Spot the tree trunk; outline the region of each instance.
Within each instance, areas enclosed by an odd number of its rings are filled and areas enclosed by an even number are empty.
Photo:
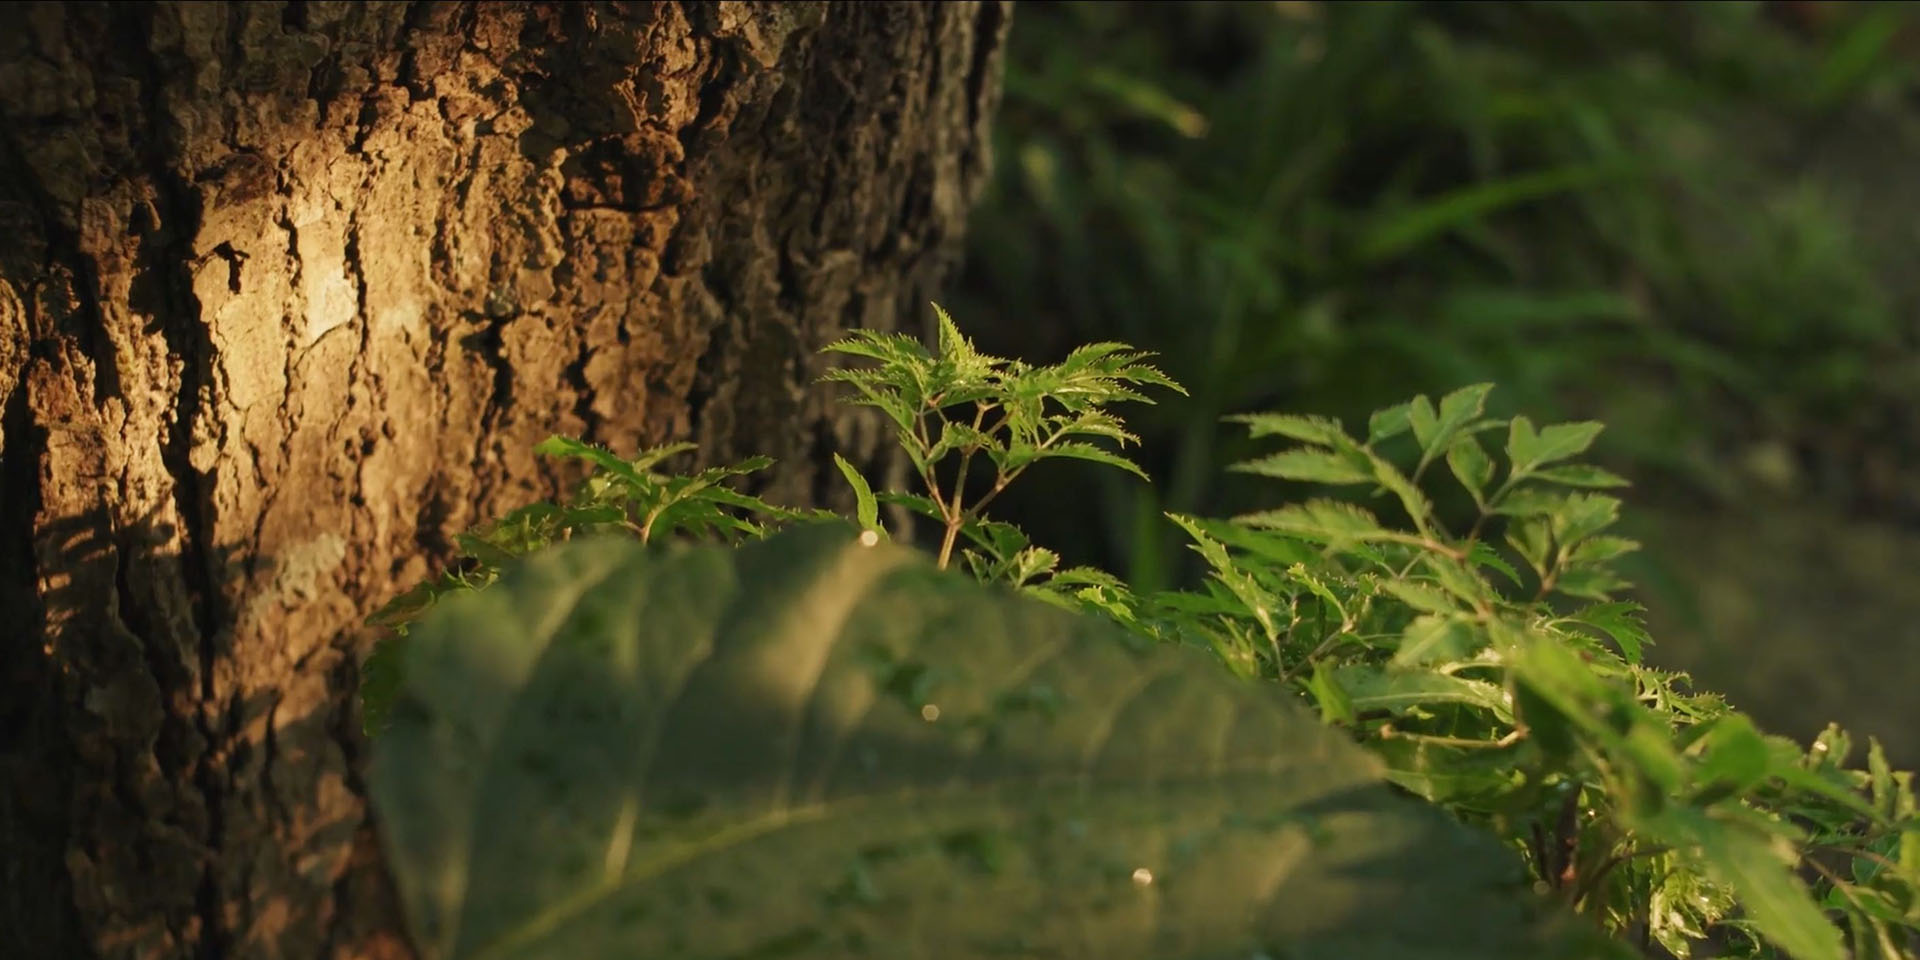
[[[0,807],[0,957],[291,957],[404,956],[357,776],[363,745],[348,701],[369,636],[358,619],[444,557],[451,533],[557,489],[564,479],[529,449],[548,433],[580,434],[621,449],[691,437],[710,461],[766,452],[781,460],[762,494],[791,503],[821,499],[827,450],[877,457],[878,429],[856,430],[816,387],[818,348],[851,326],[886,329],[923,316],[984,178],[1006,4],[161,3],[6,5],[0,16]]]

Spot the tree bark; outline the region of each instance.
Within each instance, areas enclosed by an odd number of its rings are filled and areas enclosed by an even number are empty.
[[[0,957],[404,957],[357,774],[362,747],[349,699],[369,636],[358,620],[445,555],[452,533],[558,489],[564,478],[530,451],[548,433],[580,434],[621,449],[691,437],[710,461],[766,452],[780,460],[761,494],[787,502],[818,502],[829,488],[826,451],[878,458],[878,427],[858,428],[816,387],[819,348],[853,325],[886,330],[924,317],[986,171],[1005,3],[168,3],[7,5],[0,16],[0,645]]]

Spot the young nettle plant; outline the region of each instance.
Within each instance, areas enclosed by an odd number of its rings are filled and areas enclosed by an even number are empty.
[[[795,520],[829,518],[833,513],[787,509],[724,486],[727,481],[765,469],[773,460],[758,456],[730,466],[713,467],[690,475],[662,474],[655,469],[662,463],[695,450],[693,443],[678,443],[649,448],[630,460],[575,439],[555,435],[534,447],[542,455],[585,462],[594,471],[561,503],[540,501],[515,509],[494,522],[456,536],[458,556],[450,569],[401,593],[367,618],[367,624],[388,631],[361,667],[362,726],[372,735],[385,724],[387,708],[400,682],[400,651],[409,625],[449,594],[473,591],[494,583],[503,564],[580,535],[626,532],[644,543],[677,535],[730,543],[760,538],[781,525]]]
[[[1110,406],[1149,400],[1136,387],[1180,388],[1124,344],[1086,346],[1049,367],[981,355],[942,311],[935,351],[905,336],[859,332],[827,349],[875,362],[829,374],[888,417],[920,483],[920,492],[875,491],[851,464],[835,458],[857,496],[856,522],[880,536],[879,504],[898,504],[937,522],[939,567],[959,553],[975,577],[1117,622],[1138,640],[1210,647],[1234,673],[1280,683],[1382,759],[1397,786],[1495,834],[1530,863],[1539,887],[1645,949],[1685,958],[1709,941],[1737,956],[1829,960],[1906,957],[1920,921],[1920,823],[1910,774],[1891,770],[1878,744],[1869,740],[1865,770],[1847,765],[1851,738],[1832,728],[1808,748],[1760,733],[1746,716],[1641,659],[1649,640],[1613,563],[1637,545],[1610,532],[1621,502],[1599,491],[1624,485],[1622,478],[1574,461],[1601,433],[1598,423],[1534,426],[1528,419],[1488,417],[1484,384],[1379,410],[1359,438],[1331,419],[1281,414],[1238,416],[1255,437],[1282,437],[1293,446],[1235,468],[1252,474],[1354,491],[1358,498],[1312,498],[1229,520],[1170,515],[1211,569],[1202,588],[1141,595],[1097,569],[1058,570],[1058,557],[985,509],[1035,463],[1055,456],[1093,461],[1145,475],[1118,451],[1134,441]],[[460,540],[466,565],[395,600],[372,619],[399,630],[445,592],[486,586],[504,561],[581,532],[625,532],[644,541],[670,534],[739,543],[791,522],[832,516],[771,505],[723,485],[768,463],[763,458],[682,477],[653,472],[687,445],[658,448],[630,461],[566,438],[549,439],[541,452],[587,460],[597,471],[563,504],[534,504]],[[362,690],[370,729],[377,729],[401,679],[396,634],[370,658]],[[1436,482],[1457,484],[1471,505],[1462,516],[1444,515],[1428,494]],[[916,690],[934,674],[895,664],[898,683]]]
[[[1152,355],[1116,342],[1080,346],[1059,364],[1037,367],[980,353],[937,305],[938,340],[936,353],[910,336],[859,330],[827,350],[877,361],[876,366],[834,370],[826,379],[851,385],[860,394],[852,401],[877,408],[887,416],[925,494],[891,493],[884,498],[940,522],[942,531],[936,562],[945,569],[963,533],[984,552],[968,556],[971,567],[985,579],[1010,579],[1020,584],[1054,568],[1058,555],[1029,545],[1017,529],[987,520],[984,509],[1032,466],[1045,459],[1071,458],[1113,466],[1147,479],[1141,467],[1099,440],[1122,448],[1139,440],[1109,408],[1121,402],[1153,403],[1135,387],[1154,386],[1185,394],[1185,389],[1143,361]],[[862,524],[873,525],[877,518],[867,482],[843,460],[837,462],[862,499]],[[970,497],[970,478],[978,457],[984,460],[992,475],[984,490]],[[942,480],[942,465],[955,463],[950,479]]]
[[[367,623],[403,634],[407,625],[449,592],[478,589],[495,581],[501,564],[576,535],[625,531],[645,544],[656,538],[678,535],[735,543],[748,538],[757,539],[783,523],[799,519],[833,517],[829,512],[786,509],[728,488],[724,482],[765,469],[774,462],[768,457],[753,457],[733,465],[710,468],[690,475],[663,474],[655,470],[662,462],[694,451],[694,443],[678,443],[649,448],[630,460],[575,439],[555,435],[535,446],[535,451],[547,456],[583,461],[594,469],[564,503],[537,502],[514,510],[494,522],[455,536],[459,554],[454,568],[401,594],[370,616]]]

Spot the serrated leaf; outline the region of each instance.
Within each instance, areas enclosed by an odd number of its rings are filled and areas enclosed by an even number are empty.
[[[937,326],[937,349],[936,354],[941,360],[965,362],[979,357],[971,341],[962,334],[948,312],[937,304],[931,304],[935,313]]]
[[[1549,517],[1561,511],[1575,494],[1543,490],[1531,487],[1522,487],[1510,491],[1490,508],[1497,514],[1518,517]]]
[[[560,435],[552,435],[534,446],[535,452],[548,456],[567,457],[583,460],[640,488],[650,484],[644,473],[645,467],[637,468],[630,462],[605,449],[573,438]],[[692,444],[675,444],[643,452],[642,458],[656,461],[692,448]]]
[[[891,491],[878,491],[875,495],[878,502],[892,506],[900,506],[927,518],[944,521],[944,516],[931,498],[922,495]]]
[[[1646,609],[1633,601],[1592,604],[1571,615],[1569,619],[1584,624],[1602,632],[1613,639],[1628,662],[1636,664],[1641,662],[1643,649],[1652,642],[1638,616]]]
[[[1375,411],[1369,419],[1368,444],[1378,443],[1406,432],[1411,428],[1410,411],[1411,403],[1403,403]]]
[[[1551,516],[1552,531],[1557,542],[1566,545],[1576,544],[1611,525],[1617,520],[1621,500],[1601,494],[1575,494],[1566,498],[1560,507]]]
[[[1235,518],[1235,522],[1257,528],[1271,529],[1330,543],[1338,543],[1380,536],[1385,533],[1374,516],[1362,508],[1338,500],[1316,499],[1303,504],[1290,505],[1275,510],[1252,513]]]
[[[1457,434],[1482,414],[1486,398],[1493,388],[1493,384],[1475,384],[1454,391],[1442,397],[1437,413],[1420,438],[1423,450],[1416,475],[1434,459],[1444,454]],[[1417,420],[1414,427],[1420,428]]]
[[[1614,536],[1592,536],[1583,540],[1569,550],[1567,557],[1568,562],[1585,564],[1602,563],[1641,549],[1641,545],[1638,541]]]
[[[1349,665],[1335,670],[1335,676],[1353,711],[1386,710],[1397,715],[1417,707],[1445,704],[1459,704],[1491,711],[1503,719],[1510,719],[1510,708],[1500,687],[1484,681],[1465,679],[1427,671],[1398,671],[1363,665]]]
[[[1494,597],[1489,583],[1470,569],[1463,567],[1453,560],[1429,551],[1422,556],[1422,565],[1436,583],[1464,603],[1469,609],[1483,609]]]
[[[1341,593],[1335,591],[1326,580],[1309,571],[1304,564],[1297,564],[1287,570],[1288,577],[1306,588],[1324,604],[1326,608],[1333,610],[1338,620],[1343,623],[1348,620],[1349,615]]]
[[[1416,528],[1425,531],[1432,516],[1432,504],[1415,484],[1384,458],[1368,453],[1373,469],[1373,478],[1382,488],[1394,494]]]
[[[1468,549],[1468,560],[1477,566],[1494,570],[1500,573],[1512,584],[1517,587],[1522,585],[1520,574],[1503,558],[1498,553],[1493,546],[1483,541],[1475,540]]]
[[[1352,441],[1339,422],[1325,417],[1290,414],[1262,413],[1225,416],[1225,421],[1247,424],[1251,438],[1279,435],[1304,442],[1333,447],[1352,446]]]
[[[1245,606],[1246,610],[1260,625],[1267,642],[1273,643],[1280,631],[1273,614],[1283,606],[1280,599],[1261,586],[1254,577],[1242,569],[1222,543],[1207,534],[1192,518],[1169,513],[1169,517],[1194,540],[1194,549],[1210,564],[1213,578],[1226,588]]]
[[[1306,682],[1307,687],[1320,711],[1322,722],[1328,724],[1350,724],[1357,718],[1353,703],[1337,678],[1337,669],[1327,660],[1315,661]]]
[[[1586,450],[1603,429],[1603,424],[1591,421],[1550,425],[1535,432],[1530,421],[1524,417],[1517,417],[1511,422],[1507,450],[1514,476],[1525,475],[1544,465],[1578,455]]]
[[[1512,473],[1517,476],[1525,472],[1526,467],[1540,446],[1540,439],[1530,419],[1525,416],[1516,416],[1509,423],[1509,436],[1506,450]]]
[[[884,535],[884,531],[878,520],[878,503],[869,484],[859,470],[836,452],[834,458],[835,464],[856,495],[856,519],[863,529]]]
[[[1330,450],[1310,448],[1295,448],[1231,466],[1232,471],[1306,482],[1333,484],[1371,483],[1375,481],[1374,471],[1365,456],[1346,455]]]
[[[1628,588],[1627,582],[1616,574],[1603,568],[1562,566],[1557,572],[1553,587],[1556,592],[1569,596],[1601,602],[1611,602],[1613,593]]]
[[[1551,549],[1551,537],[1549,525],[1540,518],[1529,517],[1517,521],[1509,525],[1506,535],[1507,542],[1529,565],[1538,576],[1544,576],[1547,568],[1547,555]]]
[[[495,588],[442,604],[411,635],[390,729],[374,742],[368,783],[400,902],[424,960],[638,956],[704,960],[766,953],[772,943],[796,956],[963,960],[996,956],[1244,956],[1261,951],[1362,960],[1488,960],[1619,955],[1575,927],[1549,930],[1518,892],[1519,866],[1496,842],[1382,786],[1378,761],[1299,710],[1283,689],[1238,681],[1193,651],[1162,647],[1136,654],[1105,623],[940,573],[905,549],[855,546],[847,532],[813,527],[734,551],[699,549],[667,554],[612,539],[572,543],[513,566]]]
[[[1381,588],[1420,612],[1437,614],[1452,614],[1458,610],[1458,604],[1446,593],[1413,580],[1398,580],[1383,583]]]
[[[1484,491],[1493,478],[1494,467],[1475,437],[1469,434],[1457,437],[1448,448],[1447,462],[1454,476],[1469,493],[1477,505],[1485,506]]]
[[[1143,480],[1151,480],[1144,470],[1127,458],[1090,443],[1069,441],[1057,443],[1046,449],[1041,458],[1067,458],[1088,461],[1119,468],[1135,475]]]
[[[1484,641],[1468,622],[1453,616],[1424,615],[1416,618],[1404,631],[1391,662],[1392,666],[1406,668],[1461,661],[1466,659],[1484,645]]]
[[[1429,399],[1424,395],[1418,395],[1408,405],[1408,420],[1416,440],[1421,446],[1423,451],[1432,447],[1438,437],[1438,417]]]
[[[1047,574],[1057,568],[1060,559],[1058,554],[1053,551],[1038,547],[1028,547],[1014,554],[1005,577],[1009,585],[1018,588],[1037,577]]]

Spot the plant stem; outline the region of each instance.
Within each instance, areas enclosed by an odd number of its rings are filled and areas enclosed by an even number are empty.
[[[942,570],[946,569],[949,563],[950,557],[963,521],[958,518],[948,519],[943,539],[938,555],[937,567]]]
[[[1390,724],[1384,724],[1377,730],[1382,739],[1399,739],[1424,743],[1468,749],[1501,749],[1517,743],[1524,735],[1524,728],[1518,728],[1495,740],[1484,740],[1405,732],[1395,728]]]

